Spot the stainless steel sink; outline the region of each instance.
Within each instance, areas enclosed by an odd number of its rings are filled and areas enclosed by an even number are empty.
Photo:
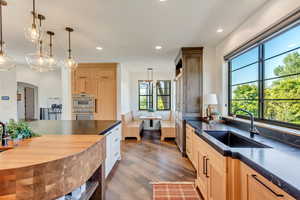
[[[269,146],[265,145],[250,139],[239,135],[231,131],[205,131],[206,133],[215,138],[227,146],[234,148],[270,148]]]

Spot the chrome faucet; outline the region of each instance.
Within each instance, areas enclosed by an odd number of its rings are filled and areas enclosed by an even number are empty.
[[[255,126],[254,125],[254,117],[253,113],[250,112],[246,110],[242,109],[237,109],[236,111],[235,109],[234,115],[239,111],[241,111],[247,113],[249,115],[251,123],[250,124],[250,128],[249,133],[250,131],[250,137],[253,138],[255,134],[259,134],[259,132]]]
[[[1,139],[2,146],[7,146],[8,145],[8,141],[7,140],[8,136],[6,131],[6,127],[4,123],[2,122],[0,122],[0,126],[2,126],[2,130]]]

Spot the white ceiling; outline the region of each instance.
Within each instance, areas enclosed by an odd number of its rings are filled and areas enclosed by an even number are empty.
[[[206,45],[213,46],[217,44],[239,25],[267,0],[169,0],[165,2],[161,2],[158,0],[36,0],[38,10],[47,17],[44,27],[55,32],[55,51],[56,55],[62,58],[66,55],[67,43],[67,33],[63,30],[66,25],[74,27],[75,31],[72,36],[73,46],[73,54],[79,62],[118,62],[143,61],[143,63],[149,63],[173,61],[180,47],[185,46],[199,46]],[[18,62],[25,62],[24,55],[34,51],[34,45],[25,40],[23,31],[25,27],[30,25],[31,21],[30,14],[32,7],[32,0],[9,0],[7,8],[4,8],[4,38],[7,45],[7,51],[12,57],[16,58]],[[217,35],[216,30],[220,27],[224,28],[224,32]],[[163,46],[162,51],[157,51],[153,48],[157,45]],[[103,51],[95,50],[96,46],[103,46]]]

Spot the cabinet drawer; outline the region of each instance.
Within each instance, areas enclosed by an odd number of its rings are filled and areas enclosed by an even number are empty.
[[[241,177],[240,175],[241,180],[241,199],[244,200],[254,200],[258,199],[271,200],[295,200],[295,199],[271,182],[262,176],[254,170],[245,164],[241,162]]]

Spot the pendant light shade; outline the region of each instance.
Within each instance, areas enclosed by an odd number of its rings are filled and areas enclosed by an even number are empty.
[[[48,66],[50,71],[56,70],[58,66],[57,67],[58,62],[54,55],[53,54],[53,37],[55,34],[54,32],[48,31],[47,32],[47,33],[49,36],[50,41],[49,46],[49,51]]]
[[[35,0],[33,0],[33,9],[31,13],[32,15],[32,24],[28,27],[26,27],[24,31],[25,35],[25,38],[29,41],[34,43],[38,43],[42,38],[42,32],[40,24],[37,24],[37,21],[38,15],[36,11]]]
[[[147,82],[153,82],[153,68],[148,68],[147,71]]]
[[[37,53],[29,54],[26,56],[26,60],[31,69],[38,72],[45,72],[52,71],[49,68],[49,57],[43,53],[43,43],[44,42],[40,41],[39,46],[39,51]]]
[[[76,69],[78,65],[78,64],[74,59],[72,56],[71,41],[71,32],[75,31],[72,28],[68,27],[67,26],[65,30],[68,32],[68,40],[69,46],[68,53],[68,57],[64,62],[65,67],[69,69]]]
[[[4,48],[3,34],[2,17],[2,7],[7,5],[7,2],[3,0],[0,0],[0,71],[8,71],[14,68],[15,67],[15,63],[13,59],[10,57],[6,55]]]

